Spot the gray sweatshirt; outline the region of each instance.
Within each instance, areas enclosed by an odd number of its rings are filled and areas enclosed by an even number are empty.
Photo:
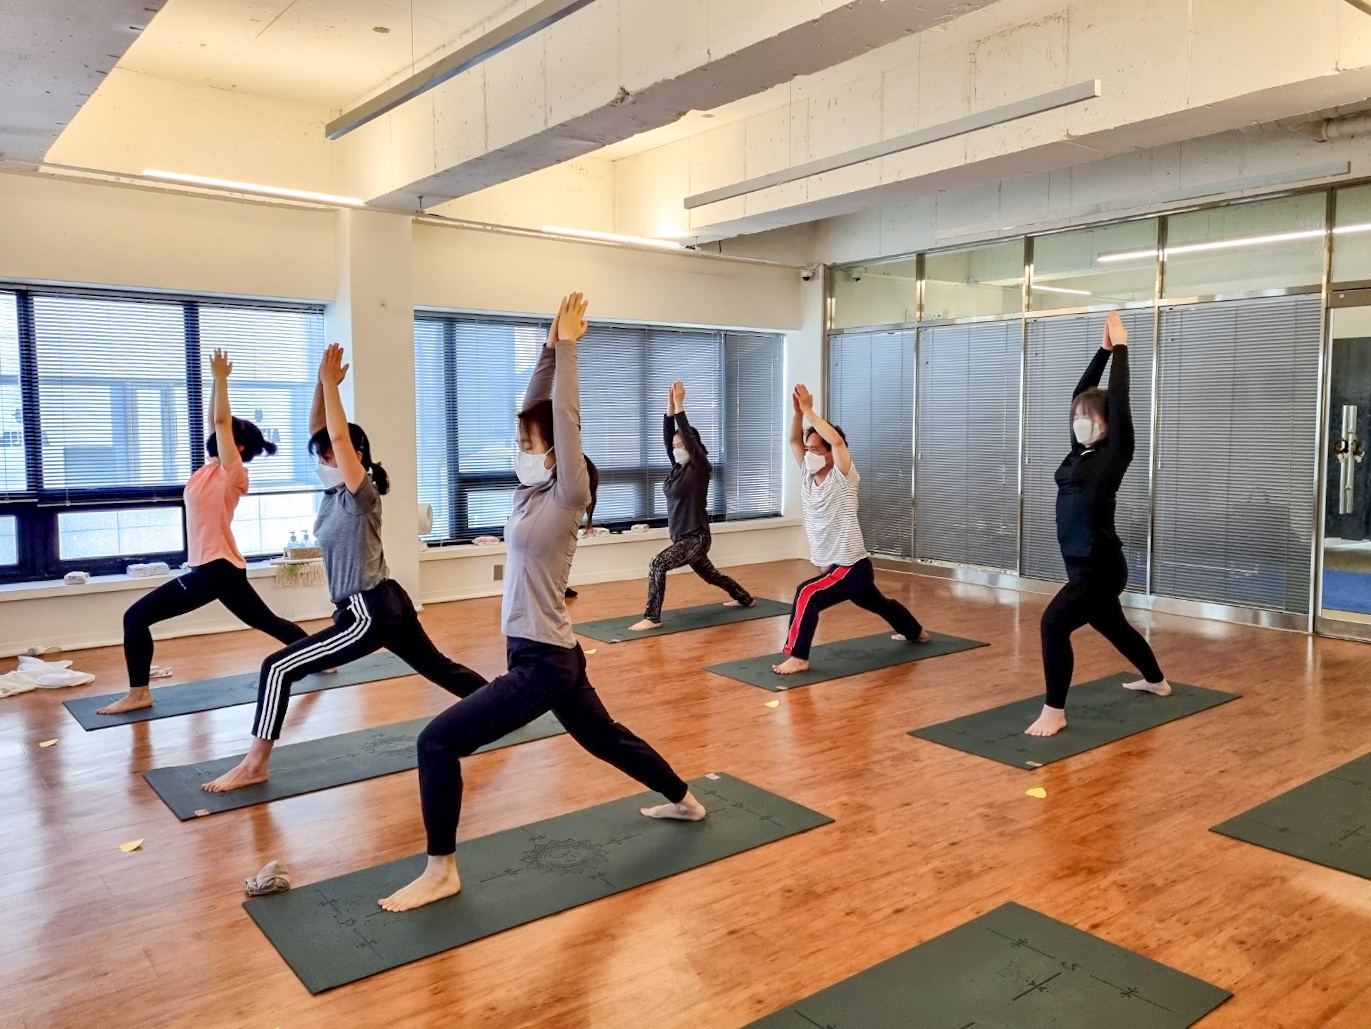
[[[553,405],[555,474],[549,482],[533,487],[519,487],[515,493],[512,512],[504,530],[507,549],[506,579],[502,607],[502,630],[505,635],[570,648],[576,643],[565,601],[565,591],[577,545],[577,531],[592,495],[581,443],[576,343],[560,342],[553,348],[544,348],[524,397],[524,410],[550,397]]]

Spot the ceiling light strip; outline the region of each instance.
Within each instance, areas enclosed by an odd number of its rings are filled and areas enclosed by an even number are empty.
[[[648,246],[662,249],[675,250],[684,249],[683,245],[677,241],[621,234],[548,225],[543,225],[540,230],[546,234],[596,240],[606,242],[640,246]]]
[[[545,29],[587,6],[595,0],[543,0],[533,4],[524,12],[333,120],[325,126],[326,138],[335,140]]]
[[[1265,245],[1320,238],[1325,234],[1325,229],[1312,229],[1190,244],[1168,246],[1163,254],[1167,258],[1187,254]],[[1101,254],[1096,259],[1098,263],[1111,263],[1138,260],[1155,260],[1159,254],[1156,248],[1140,250]],[[1336,235],[1354,234],[1371,231],[1371,222],[1334,227],[1332,233]]]
[[[693,209],[912,149],[986,128],[1097,98],[1102,94],[1100,80],[1094,79],[897,137],[713,190],[687,197],[684,203],[685,209]]]
[[[149,168],[142,171],[144,177],[159,180],[280,198],[301,200],[350,207],[361,207],[366,205],[362,199],[326,193],[223,179]]]

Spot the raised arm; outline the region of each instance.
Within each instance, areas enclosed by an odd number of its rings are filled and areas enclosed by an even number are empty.
[[[1106,328],[1106,339],[1105,346],[1112,355],[1108,393],[1108,432],[1103,444],[1105,448],[1129,460],[1133,457],[1136,445],[1130,398],[1130,380],[1127,345],[1127,332],[1117,312],[1111,312]]]
[[[817,433],[823,438],[832,451],[835,469],[845,477],[850,473],[852,465],[850,452],[845,441],[832,425],[821,417],[814,409],[812,396],[804,384],[796,385],[795,394],[800,408],[804,416]]]
[[[669,388],[668,399],[668,405],[663,424],[663,441],[668,458],[674,466],[675,462],[673,439],[675,434],[676,394],[676,384]]]
[[[233,366],[224,350],[216,348],[211,358],[212,383],[211,416],[220,466],[229,470],[239,467],[243,463],[233,434],[232,415],[228,392],[228,380]]]
[[[796,386],[792,393],[792,403],[793,411],[789,434],[789,443],[794,459],[803,468],[805,455],[803,435],[803,414],[800,404],[798,392],[800,387]]]
[[[588,329],[584,317],[588,305],[580,293],[574,293],[564,299],[550,332],[547,350],[554,352],[555,368],[551,391],[556,478],[553,489],[554,497],[562,506],[578,510],[584,510],[591,501],[590,478],[582,447],[579,407],[579,390],[577,344]]]
[[[673,387],[673,398],[675,410],[675,431],[679,432],[692,461],[701,466],[709,464],[708,456],[701,441],[689,422],[684,406],[686,390],[684,383],[678,380]]]
[[[527,386],[521,411],[527,411],[537,404],[552,399],[556,364],[555,347],[559,322],[566,310],[568,298],[563,298],[561,305],[550,326],[546,343]]]
[[[322,395],[326,424],[336,465],[343,477],[344,484],[350,493],[356,494],[366,477],[366,471],[354,447],[348,422],[341,399],[339,388],[350,367],[343,362],[343,347],[335,342],[326,349],[319,368],[317,392]]]
[[[313,395],[309,419],[309,432],[311,437],[327,427],[326,415],[323,391],[320,383],[316,377],[315,389]]]

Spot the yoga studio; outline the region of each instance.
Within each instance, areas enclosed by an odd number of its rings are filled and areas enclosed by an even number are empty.
[[[7,0],[0,52],[0,853],[5,920],[2,1029],[1371,1029],[1371,202],[1371,0]]]

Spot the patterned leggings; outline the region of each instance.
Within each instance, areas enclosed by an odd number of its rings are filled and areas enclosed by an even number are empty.
[[[667,571],[689,565],[706,583],[726,591],[733,600],[744,606],[750,605],[753,601],[751,594],[730,577],[721,572],[713,565],[708,556],[712,540],[711,532],[706,528],[686,535],[675,541],[652,560],[649,569],[649,589],[645,617],[649,621],[660,622],[665,593]]]

